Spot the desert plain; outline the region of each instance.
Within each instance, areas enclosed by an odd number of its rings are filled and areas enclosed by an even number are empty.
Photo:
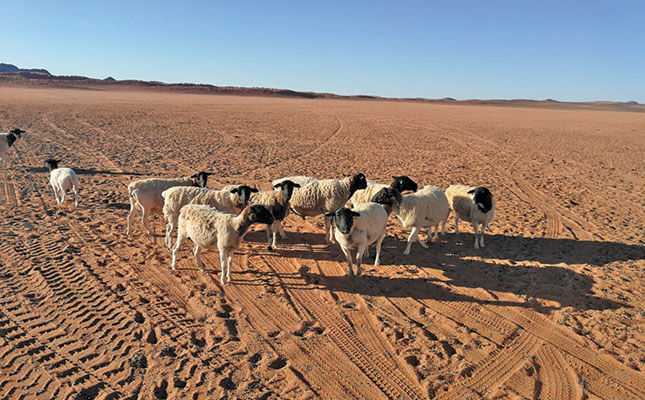
[[[0,399],[317,399],[645,399],[645,112],[592,104],[587,107],[556,104],[538,106],[323,99],[207,95],[125,89],[104,90],[0,87],[0,131],[20,127],[28,132],[11,148],[6,165],[0,165]],[[462,222],[462,233],[455,235],[452,218],[446,233],[426,249],[414,243],[411,256],[402,256],[408,232],[391,217],[379,268],[366,259],[363,278],[350,278],[340,247],[325,244],[322,217],[304,220],[292,214],[284,221],[288,237],[275,251],[268,251],[263,227],[254,226],[234,258],[231,284],[220,285],[218,251],[204,251],[205,272],[197,269],[188,243],[179,252],[178,273],[170,274],[170,254],[163,242],[164,224],[159,216],[152,219],[155,235],[148,237],[137,217],[131,237],[124,235],[129,202],[125,186],[135,178],[188,176],[200,170],[212,172],[209,188],[241,182],[268,190],[272,179],[297,174],[333,179],[360,172],[377,182],[389,183],[392,175],[408,175],[421,185],[446,186],[457,183],[488,186],[497,200],[496,215],[483,249],[473,249],[473,228]],[[78,209],[69,198],[59,207],[55,202],[43,160],[53,156],[78,173],[82,184]]]

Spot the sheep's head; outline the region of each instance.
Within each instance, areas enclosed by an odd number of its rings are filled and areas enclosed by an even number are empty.
[[[491,192],[485,187],[481,186],[466,192],[473,195],[473,201],[482,212],[486,213],[492,209],[493,203],[493,197]]]
[[[234,195],[234,200],[236,207],[242,209],[247,206],[251,198],[251,194],[259,191],[258,189],[250,187],[246,185],[241,185],[229,191]]]
[[[344,208],[340,208],[334,212],[330,212],[325,214],[326,217],[331,217],[333,222],[336,227],[341,233],[346,235],[350,233],[353,227],[354,217],[359,217],[360,213],[354,211],[346,207],[342,207]]]
[[[252,204],[245,209],[246,213],[246,218],[252,223],[260,223],[270,225],[274,222],[274,218],[270,212],[265,206],[257,204]]]
[[[48,168],[50,172],[55,169],[58,168],[58,163],[61,161],[51,158],[45,160],[45,163]]]
[[[400,205],[402,200],[402,196],[398,190],[390,187],[384,187],[372,197],[371,201],[375,203],[381,204],[391,209],[392,207]]]
[[[196,180],[194,184],[194,186],[201,187],[203,188],[207,186],[208,175],[209,176],[214,174],[212,173],[207,172],[201,171],[197,173],[190,177]]]
[[[359,172],[355,175],[351,177],[350,184],[350,197],[358,190],[365,189],[367,186],[367,182],[366,178],[364,174]]]
[[[20,138],[21,136],[21,135],[25,133],[25,131],[18,128],[16,128],[12,130],[9,132]]]
[[[282,206],[287,202],[289,202],[292,196],[293,192],[295,188],[300,188],[301,186],[299,184],[295,183],[290,180],[285,180],[273,186],[275,190],[276,189],[280,190],[279,194],[280,198],[279,201]]]
[[[395,189],[401,192],[408,190],[415,192],[419,189],[417,183],[407,176],[403,176],[393,176],[393,181],[390,185],[390,187]]]

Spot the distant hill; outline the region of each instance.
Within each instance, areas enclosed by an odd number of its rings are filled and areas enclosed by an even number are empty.
[[[48,75],[52,75],[45,69],[25,69],[19,68],[16,66],[12,64],[0,63],[0,73],[9,73],[28,72],[32,72],[44,74]]]
[[[439,99],[417,98],[389,98],[367,95],[341,95],[330,93],[307,92],[273,88],[218,86],[207,84],[183,83],[167,83],[155,81],[127,80],[117,80],[110,76],[103,79],[98,79],[81,76],[51,75],[46,69],[21,69],[13,65],[0,63],[0,84],[12,86],[62,88],[90,90],[139,90],[182,93],[247,96],[268,96],[310,99],[339,99],[377,101],[402,101],[444,104],[521,107],[526,108],[573,109],[588,109],[601,110],[645,112],[645,106],[634,101],[626,102],[562,102],[551,99],[541,100],[519,99],[506,100],[496,99],[481,100],[477,99],[460,100],[450,97]]]

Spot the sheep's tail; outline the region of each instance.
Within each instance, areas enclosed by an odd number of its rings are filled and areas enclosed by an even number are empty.
[[[304,216],[299,213],[292,207],[290,207],[291,211],[302,218],[304,220],[305,220],[305,216]],[[286,215],[285,216],[286,218]]]

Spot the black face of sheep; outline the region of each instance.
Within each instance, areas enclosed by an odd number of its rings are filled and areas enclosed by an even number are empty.
[[[239,198],[239,202],[237,206],[239,208],[243,208],[247,206],[250,200],[251,193],[255,193],[259,191],[258,189],[254,188],[245,185],[241,185],[236,188],[230,191],[231,193],[235,194],[237,193]]]
[[[390,187],[395,189],[401,192],[408,190],[415,192],[419,189],[417,183],[407,176],[403,176],[393,176],[394,181],[391,183]]]
[[[358,173],[352,177],[350,184],[350,196],[358,190],[365,189],[367,186],[367,181],[365,175],[362,173]]]
[[[60,161],[61,160],[51,159],[46,159],[45,162],[46,166],[47,166],[49,171],[51,172],[53,170],[58,168],[58,164]]]
[[[402,196],[398,190],[390,187],[385,187],[375,194],[371,200],[372,202],[392,207],[392,206],[400,204],[402,200]]]
[[[207,184],[208,176],[213,175],[213,173],[203,172],[205,171],[201,171],[191,176],[191,178],[196,179],[196,183],[194,186],[202,187],[203,188],[207,186]]]
[[[486,213],[491,210],[493,201],[493,197],[491,192],[485,187],[478,187],[474,189],[467,192],[469,194],[473,194],[473,200],[479,209],[484,213]]]
[[[280,188],[282,193],[282,197],[284,202],[288,202],[291,198],[293,193],[294,188],[298,188],[302,187],[300,185],[289,180],[285,180],[275,185],[274,184],[274,188]]]
[[[251,222],[256,223],[260,223],[270,225],[274,222],[274,218],[266,207],[256,204],[252,204],[250,208],[248,215]]]
[[[353,226],[353,222],[354,217],[359,217],[360,213],[351,210],[348,208],[344,207],[339,209],[334,212],[330,212],[325,214],[326,217],[332,217],[332,220],[336,227],[341,233],[345,234],[349,234]]]
[[[12,130],[9,132],[20,138],[23,133],[25,133],[25,131],[18,128],[16,128]]]

